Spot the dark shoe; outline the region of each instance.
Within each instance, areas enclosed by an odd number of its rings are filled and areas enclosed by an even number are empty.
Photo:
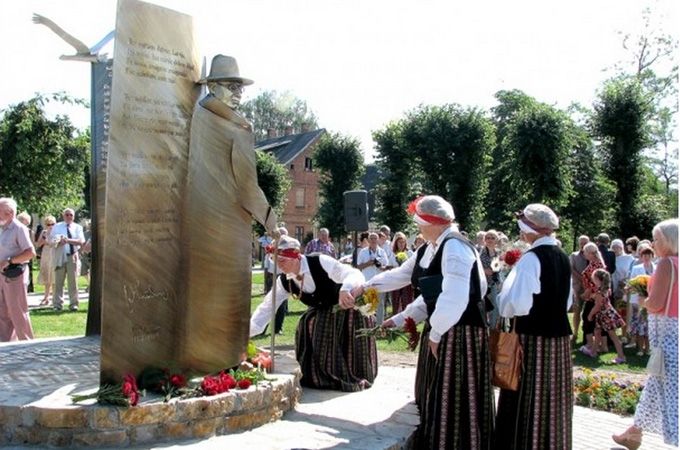
[[[78,306],[76,305],[71,305],[69,308],[70,311],[78,311]]]
[[[62,311],[62,307],[60,306],[55,306],[53,309],[58,312]]]

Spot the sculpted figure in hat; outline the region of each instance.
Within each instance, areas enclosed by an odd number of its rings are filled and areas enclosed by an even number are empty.
[[[191,122],[189,163],[186,193],[185,211],[182,212],[185,241],[186,285],[180,344],[180,361],[184,367],[206,372],[237,365],[246,349],[249,333],[251,266],[251,220],[255,219],[271,232],[275,232],[277,219],[257,182],[256,163],[251,125],[237,112],[244,86],[252,84],[251,80],[241,77],[236,60],[232,56],[218,55],[213,58],[209,75],[198,82],[207,85],[209,92],[196,106]]]

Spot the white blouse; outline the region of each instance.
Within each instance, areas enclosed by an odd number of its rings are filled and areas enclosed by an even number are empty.
[[[538,257],[532,252],[525,252],[513,268],[503,283],[501,291],[497,299],[498,301],[500,315],[504,317],[524,316],[528,315],[533,305],[533,294],[540,294],[540,281],[541,269]],[[556,239],[551,236],[546,236],[538,239],[531,245],[531,249],[543,245],[557,245]],[[572,283],[569,282],[570,290],[566,308],[569,310],[573,299],[573,292]]]
[[[436,303],[435,309],[430,319],[430,340],[439,343],[441,336],[445,333],[459,321],[468,304],[470,275],[473,264],[477,261],[482,296],[486,293],[487,285],[479,255],[475,250],[456,239],[450,239],[445,244],[443,251],[441,266],[443,279],[441,292]],[[386,292],[399,289],[411,283],[411,279],[416,262],[415,253],[405,262],[401,266],[377,275],[366,283],[365,288],[374,287],[380,292]],[[416,323],[427,319],[427,308],[422,296],[418,296],[402,313],[391,317],[396,326],[402,327],[407,317],[411,317]],[[428,268],[437,251],[446,236],[458,228],[454,225],[450,225],[437,239],[434,244],[428,242],[424,255],[420,262],[421,268]]]
[[[349,291],[363,284],[365,280],[361,272],[347,264],[343,264],[329,256],[321,254],[319,257],[319,261],[322,267],[327,273],[330,279],[335,282],[342,285],[341,291]],[[251,337],[262,333],[271,319],[272,313],[272,289],[266,295],[263,301],[256,309],[253,313],[250,320],[250,335]],[[301,256],[300,274],[303,278],[302,282],[297,280],[296,274],[288,274],[289,283],[295,283],[299,289],[302,285],[302,291],[308,293],[312,293],[317,289],[311,274],[306,256]],[[276,287],[275,309],[277,309],[290,294],[285,289],[281,282],[280,277],[276,276]]]

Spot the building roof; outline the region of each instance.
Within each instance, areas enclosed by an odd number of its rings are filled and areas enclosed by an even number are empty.
[[[326,131],[322,128],[317,130],[263,140],[255,144],[255,151],[265,151],[273,154],[281,164],[286,165],[290,164],[296,157],[319,139]]]

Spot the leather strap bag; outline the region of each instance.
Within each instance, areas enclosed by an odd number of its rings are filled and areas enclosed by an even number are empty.
[[[501,330],[501,320],[498,327],[490,330],[489,339],[490,350],[493,369],[492,372],[492,384],[502,389],[516,391],[519,387],[520,379],[522,374],[523,352],[519,336],[514,330],[514,319],[509,332]]]

